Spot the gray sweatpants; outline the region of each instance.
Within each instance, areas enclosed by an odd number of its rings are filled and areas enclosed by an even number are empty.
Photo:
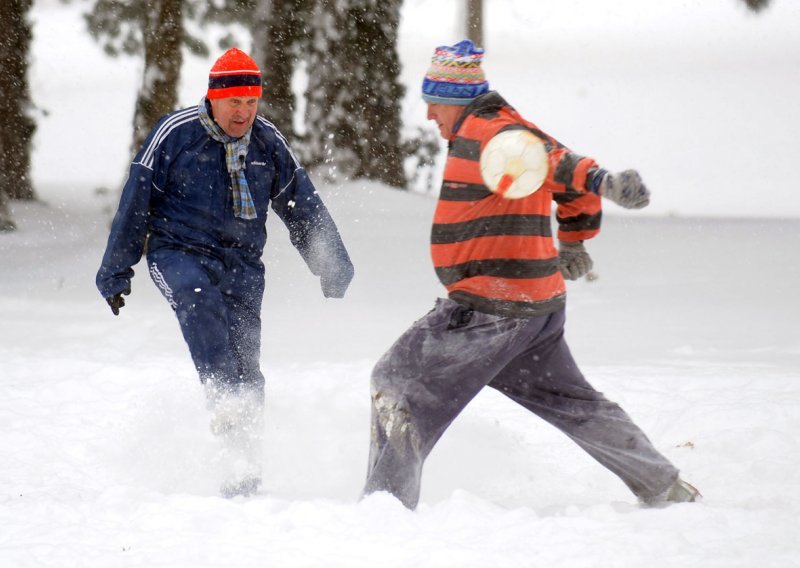
[[[415,508],[419,500],[421,476],[424,461],[447,427],[485,385],[493,387],[562,431],[604,466],[621,478],[639,499],[646,501],[664,492],[678,476],[678,470],[656,450],[646,436],[617,404],[608,400],[586,381],[574,362],[564,339],[565,311],[534,318],[516,318],[496,316],[471,310],[449,299],[438,299],[435,308],[405,332],[375,366],[372,376],[372,411],[371,444],[365,494],[383,490],[392,493],[408,508]]]

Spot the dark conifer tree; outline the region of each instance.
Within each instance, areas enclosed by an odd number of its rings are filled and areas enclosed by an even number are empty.
[[[405,188],[407,184],[404,168],[406,154],[401,138],[401,105],[405,89],[399,81],[400,63],[397,51],[397,38],[402,0],[315,0],[310,26],[312,31],[308,52],[308,68],[309,82],[306,94],[309,156],[311,165],[328,165],[347,177],[378,180],[395,187]]]
[[[292,89],[292,79],[301,59],[302,52],[309,39],[309,30],[307,23],[312,0],[256,0],[254,17],[249,21],[253,44],[252,56],[262,70],[264,78],[263,95],[260,105],[260,112],[276,125],[281,132],[293,143],[298,141],[298,134],[295,130],[294,119],[298,105]]]
[[[34,199],[35,195],[30,175],[32,142],[36,126],[30,115],[32,107],[28,77],[28,65],[32,30],[28,16],[33,0],[4,0],[0,15],[0,28],[3,32],[0,36],[0,119],[0,231],[14,230],[15,226],[7,204],[9,199]]]
[[[191,52],[203,55],[209,54],[207,48],[203,42],[191,36],[186,30],[186,22],[191,19],[200,19],[204,13],[207,3],[202,0],[96,0],[92,10],[86,17],[90,32],[109,56],[128,55],[144,55],[144,67],[133,119],[134,133],[132,143],[132,152],[138,151],[147,134],[161,116],[175,109],[183,57],[181,47],[187,47]]]

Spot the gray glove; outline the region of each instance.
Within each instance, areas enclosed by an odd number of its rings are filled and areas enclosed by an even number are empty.
[[[626,170],[615,174],[607,173],[603,178],[600,187],[600,195],[607,198],[621,206],[628,209],[641,209],[649,204],[650,193],[642,181],[641,177],[637,171],[633,170]]]
[[[593,261],[584,246],[582,241],[569,242],[565,241],[559,241],[559,248],[558,267],[564,277],[570,280],[575,280],[587,274],[593,268]]]
[[[348,287],[354,275],[354,268],[349,262],[346,266],[342,267],[332,274],[321,276],[321,286],[323,294],[326,298],[343,298]]]

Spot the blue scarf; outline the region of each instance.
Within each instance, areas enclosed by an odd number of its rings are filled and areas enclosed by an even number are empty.
[[[211,138],[223,144],[225,148],[227,169],[231,179],[231,187],[233,199],[234,216],[244,219],[256,219],[257,215],[252,197],[249,190],[245,172],[246,159],[252,127],[242,136],[238,138],[233,138],[226,134],[210,115],[206,103],[207,97],[203,97],[198,107],[200,121]]]

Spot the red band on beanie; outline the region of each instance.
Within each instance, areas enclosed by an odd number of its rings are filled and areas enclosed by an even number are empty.
[[[217,99],[233,97],[260,97],[262,93],[262,83],[261,72],[254,60],[242,51],[236,48],[231,48],[217,59],[209,74],[207,99]]]

